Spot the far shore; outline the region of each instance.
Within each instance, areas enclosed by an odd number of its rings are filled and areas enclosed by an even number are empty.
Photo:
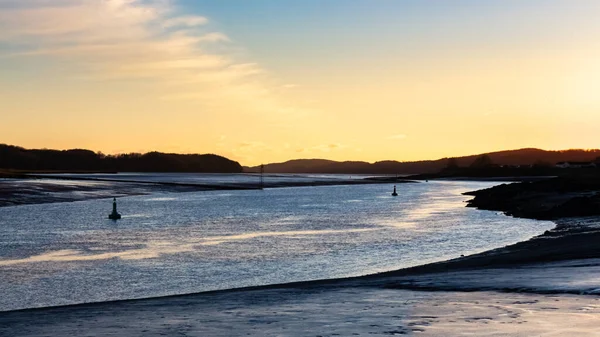
[[[24,177],[16,178],[5,178],[0,185],[0,207],[34,204],[78,201],[95,199],[141,195],[146,195],[158,192],[189,192],[227,190],[261,190],[258,178],[256,183],[228,183],[216,184],[194,183],[159,182],[122,179],[70,176],[51,176],[39,174],[28,174]],[[382,177],[358,179],[340,179],[322,180],[290,181],[281,182],[271,181],[266,177],[263,187],[269,188],[348,185],[358,185],[391,183],[395,184],[412,183],[417,183],[416,181],[393,177]]]
[[[257,183],[228,183],[216,184],[194,183],[157,182],[123,179],[115,179],[103,177],[96,177],[76,176],[80,174],[113,174],[117,172],[68,172],[42,171],[38,172],[10,171],[0,171],[0,207],[33,204],[80,201],[85,200],[142,195],[158,192],[187,192],[229,190],[261,190],[257,174],[239,173],[257,177]],[[415,176],[375,175],[358,179],[345,179],[339,178],[328,180],[285,181],[287,182],[270,181],[267,174],[263,188],[307,187],[312,186],[358,185],[373,184],[397,184],[427,182],[421,177]],[[434,180],[509,182],[545,180],[549,177],[463,177],[439,178]],[[52,180],[57,181],[65,181],[65,183],[51,183]],[[77,182],[88,182],[92,184],[77,184]]]

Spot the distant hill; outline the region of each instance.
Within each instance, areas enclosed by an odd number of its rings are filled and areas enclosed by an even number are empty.
[[[350,174],[421,174],[436,173],[447,167],[451,159],[458,167],[468,167],[478,158],[484,155],[488,156],[494,165],[554,165],[559,162],[568,161],[595,161],[600,155],[600,150],[577,150],[549,151],[532,148],[504,151],[452,158],[444,158],[436,160],[417,161],[411,162],[383,161],[372,163],[351,161],[341,162],[319,159],[301,159],[265,165],[265,172],[270,173],[327,173]],[[260,172],[260,166],[244,168],[245,172]]]
[[[239,163],[214,154],[176,154],[153,152],[143,154],[135,153],[116,155],[106,155],[83,149],[61,150],[36,149],[30,150],[15,146],[0,144],[0,169],[7,169],[29,171],[50,171],[89,172],[93,171],[102,172],[188,172],[211,173],[242,173],[242,167]]]
[[[334,173],[361,172],[369,169],[371,165],[370,163],[358,161],[348,161],[342,162],[320,159],[301,159],[297,160],[293,160],[283,163],[277,163],[265,165],[265,171],[271,173]],[[260,172],[260,166],[255,167],[245,168],[245,171],[250,172]]]

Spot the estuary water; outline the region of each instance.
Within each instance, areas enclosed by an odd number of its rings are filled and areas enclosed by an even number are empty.
[[[553,223],[506,217],[499,213],[466,208],[464,192],[494,186],[492,182],[439,181],[435,182],[398,185],[399,197],[391,197],[392,184],[279,188],[261,190],[192,192],[188,193],[155,193],[150,195],[120,198],[118,204],[122,219],[116,222],[106,219],[112,208],[112,199],[6,207],[0,208],[0,311],[124,299],[143,298],[249,286],[365,275],[438,261],[478,252],[525,240],[553,227]]]
[[[121,173],[113,174],[107,173],[85,174],[70,174],[42,174],[39,176],[45,176],[49,178],[55,178],[84,179],[106,181],[129,181],[151,183],[156,182],[201,185],[238,186],[258,187],[260,179],[260,174],[243,173],[233,174],[185,173]],[[337,181],[362,179],[374,176],[361,174],[350,175],[344,174],[264,174],[266,187],[275,184],[279,184],[303,182],[333,182]]]

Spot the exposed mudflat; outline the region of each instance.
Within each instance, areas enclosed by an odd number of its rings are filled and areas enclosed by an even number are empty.
[[[135,181],[108,179],[100,179],[60,177],[46,178],[39,178],[14,179],[0,178],[0,207],[31,204],[66,202],[137,195],[145,195],[157,192],[187,192],[217,190],[239,190],[260,189],[258,183],[250,184],[246,183],[230,184],[200,184],[161,182]],[[381,184],[382,180],[372,179],[332,179],[328,181],[306,181],[266,182],[264,188],[270,188],[337,185],[350,185]],[[394,183],[408,183],[413,181],[401,180],[394,180]]]
[[[6,336],[277,336],[502,336],[600,336],[600,298],[591,296],[553,295],[540,295],[488,292],[427,292],[358,287],[316,287],[297,289],[292,288],[229,292],[162,299],[154,299],[111,304],[92,305],[0,314],[0,335]]]

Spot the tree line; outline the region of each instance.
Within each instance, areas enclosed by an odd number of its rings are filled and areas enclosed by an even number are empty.
[[[27,171],[98,172],[187,172],[210,173],[242,173],[242,167],[238,162],[213,154],[176,154],[156,152],[107,155],[84,149],[58,150],[42,149],[27,149],[13,145],[0,144],[0,168]]]

